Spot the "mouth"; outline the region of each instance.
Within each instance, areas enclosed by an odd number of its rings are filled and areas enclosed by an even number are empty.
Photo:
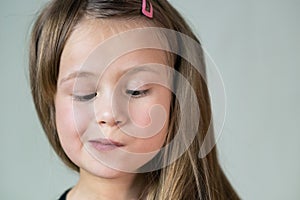
[[[97,139],[95,140],[89,140],[89,142],[96,150],[101,151],[108,151],[116,149],[124,146],[124,144],[111,140],[107,139]]]

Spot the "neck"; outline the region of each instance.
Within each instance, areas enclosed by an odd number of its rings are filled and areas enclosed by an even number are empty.
[[[120,176],[116,178],[106,178],[98,177],[80,168],[80,176],[79,180],[74,188],[70,191],[68,195],[68,199],[72,200],[81,199],[99,200],[114,199],[121,200],[134,199],[138,199],[143,185],[143,178],[141,174],[135,174],[125,173]]]

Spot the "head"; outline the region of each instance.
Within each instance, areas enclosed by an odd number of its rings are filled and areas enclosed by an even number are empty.
[[[112,177],[122,175],[122,166],[108,166],[98,160],[109,158],[90,156],[94,153],[82,151],[85,140],[92,143],[93,135],[85,134],[96,127],[102,132],[103,136],[119,143],[125,151],[136,153],[150,153],[143,162],[130,167],[141,169],[150,164],[154,156],[163,167],[144,173],[147,185],[145,192],[148,199],[217,199],[237,197],[224,175],[218,163],[215,148],[203,159],[198,158],[200,147],[211,123],[211,109],[208,91],[203,74],[198,73],[188,61],[178,55],[155,49],[143,49],[127,53],[108,63],[106,68],[102,70],[100,75],[97,70],[90,75],[77,73],[91,60],[98,44],[117,34],[137,28],[158,27],[174,30],[184,34],[199,42],[180,14],[166,1],[151,1],[154,12],[152,20],[141,14],[141,0],[107,1],[75,1],[70,0],[62,1],[57,0],[49,3],[44,9],[37,20],[33,29],[30,53],[30,75],[32,94],[41,123],[54,150],[67,166],[77,171],[81,168],[88,170],[95,175]],[[125,134],[127,130],[131,130],[141,126],[144,131],[154,118],[149,113],[154,105],[160,105],[164,113],[164,122],[157,133],[151,137],[141,138]],[[190,142],[185,133],[191,125],[190,119],[194,117],[194,108],[189,106],[191,99],[184,98],[179,102],[173,91],[185,97],[195,94],[195,100],[200,108],[199,113],[200,117],[196,124],[197,132]],[[171,143],[176,134],[181,135],[181,144],[186,145],[186,150],[169,164],[173,152],[179,151],[177,144],[171,145],[161,153],[157,151]],[[161,72],[157,76],[149,74],[149,69],[141,72],[128,73],[148,63],[156,63],[151,71]],[[126,101],[127,111],[122,110],[122,103],[111,101],[112,96],[117,95],[117,99],[121,99],[122,94],[114,91],[125,91],[125,95],[129,96]],[[162,67],[168,66],[174,69],[188,81],[191,87],[182,87],[180,78]],[[156,84],[145,84],[138,82],[144,79],[140,77],[157,77]],[[199,57],[204,73],[205,69],[202,50],[198,49],[196,53]],[[92,101],[94,113],[84,112],[88,110]],[[112,130],[118,130],[118,134],[107,134]],[[182,116],[180,107],[186,107],[185,112]],[[87,119],[95,119],[97,127]],[[120,154],[120,159],[131,159]],[[96,97],[101,90],[101,98]],[[180,49],[180,42],[176,40],[177,45]],[[145,94],[151,89],[151,94]],[[177,125],[183,123],[183,128]],[[86,87],[93,90],[86,91]]]

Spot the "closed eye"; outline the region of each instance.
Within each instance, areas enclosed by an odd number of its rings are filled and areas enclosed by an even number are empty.
[[[96,91],[95,93],[93,93],[85,95],[73,95],[73,98],[74,100],[83,102],[91,100],[97,96],[97,95]]]
[[[147,95],[149,91],[149,89],[145,90],[131,90],[127,89],[126,92],[128,94],[132,97],[135,98],[139,98]]]

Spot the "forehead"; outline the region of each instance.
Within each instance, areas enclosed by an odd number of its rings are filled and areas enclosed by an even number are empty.
[[[142,20],[126,20],[104,19],[84,19],[75,27],[68,40],[65,46],[61,57],[60,68],[60,74],[65,74],[72,70],[78,70],[88,57],[95,49],[101,43],[113,36],[132,29],[139,28],[146,28],[152,25]],[[167,54],[160,50],[142,49],[144,50],[138,50],[122,55],[116,60],[113,63],[113,65],[121,65],[124,70],[131,66],[138,65],[146,63],[158,63],[167,64]],[[119,48],[121,47],[116,45],[109,49]],[[123,41],[126,42],[126,39]]]

